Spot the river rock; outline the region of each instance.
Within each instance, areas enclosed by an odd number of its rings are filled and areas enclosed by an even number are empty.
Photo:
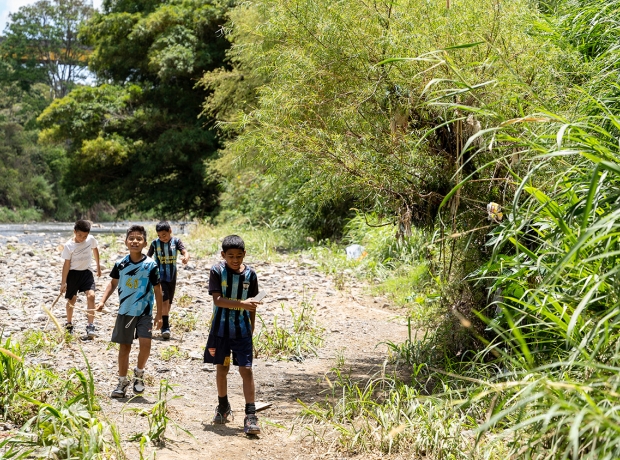
[[[203,354],[196,351],[189,353],[189,357],[193,360],[203,360],[204,357]]]

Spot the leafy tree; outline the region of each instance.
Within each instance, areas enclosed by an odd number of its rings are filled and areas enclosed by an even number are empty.
[[[62,152],[42,149],[36,143],[36,132],[24,130],[18,123],[0,123],[0,206],[12,208],[23,208],[36,207],[49,214],[53,212],[56,206],[54,189],[49,179],[53,179],[53,172],[50,168],[47,160],[53,156],[62,155]]]
[[[0,54],[3,60],[11,63],[15,71],[12,77],[25,89],[37,82],[44,82],[48,84],[54,97],[64,97],[73,85],[85,76],[87,51],[78,39],[78,30],[81,24],[92,16],[94,11],[90,3],[83,0],[40,0],[32,5],[24,6],[9,16],[9,21],[6,27],[4,39],[0,45]]]
[[[202,102],[209,92],[202,87],[196,87],[196,82],[205,72],[223,65],[228,43],[219,31],[231,4],[199,0],[151,2],[125,0],[104,2],[104,14],[96,14],[83,30],[83,36],[93,49],[90,64],[97,77],[109,83],[95,88],[78,88],[64,98],[56,101],[38,118],[45,130],[41,138],[50,142],[69,143],[70,172],[64,184],[86,207],[104,199],[116,205],[129,204],[127,211],[157,209],[163,213],[204,215],[216,209],[219,189],[216,178],[209,169],[209,161],[217,152],[219,142],[207,119],[199,119]]]
[[[224,120],[238,136],[227,145],[224,166],[242,157],[249,164],[260,164],[283,190],[289,188],[294,214],[347,201],[359,209],[375,212],[400,223],[401,232],[406,234],[411,225],[433,225],[443,199],[456,183],[482,163],[499,160],[508,152],[497,148],[471,160],[463,149],[469,136],[501,121],[518,116],[534,102],[550,109],[569,100],[563,85],[581,62],[531,31],[532,20],[538,15],[527,0],[500,4],[495,1],[460,1],[451,5],[415,0],[400,2],[351,2],[263,0],[239,6],[231,15],[232,71],[207,74],[202,82],[216,91],[205,103],[208,110],[240,95],[230,91],[230,80],[250,74],[258,83],[254,97]],[[499,167],[490,180],[473,182],[451,201],[454,226],[474,226],[486,217],[480,202],[501,198],[509,168]],[[455,219],[457,209],[468,211],[459,221]]]

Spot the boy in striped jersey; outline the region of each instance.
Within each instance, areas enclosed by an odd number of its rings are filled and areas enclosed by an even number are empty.
[[[183,243],[179,238],[173,237],[170,224],[165,221],[161,221],[156,226],[158,238],[151,243],[147,255],[155,260],[159,268],[160,277],[163,296],[163,302],[161,336],[165,340],[169,340],[171,335],[169,320],[169,314],[174,296],[176,284],[177,269],[176,265],[178,252],[182,255],[181,260],[183,264],[187,264],[189,260],[190,256]]]
[[[249,434],[260,434],[255,404],[255,389],[252,366],[253,351],[252,344],[252,337],[254,326],[254,319],[258,302],[251,300],[259,292],[257,276],[254,269],[242,263],[246,254],[244,241],[238,235],[231,235],[223,238],[221,255],[224,260],[212,266],[210,273],[209,294],[213,296],[214,307],[211,328],[204,355],[204,362],[216,364],[216,382],[218,394],[218,402],[213,423],[220,424],[226,423],[233,415],[227,394],[227,375],[229,371],[231,351],[233,364],[238,366],[243,383],[243,391],[246,402],[245,406],[244,433]]]
[[[106,301],[118,287],[119,309],[111,341],[120,344],[118,358],[119,379],[118,386],[111,393],[111,398],[125,398],[129,382],[127,376],[131,349],[134,339],[139,339],[139,348],[137,366],[134,370],[134,378],[133,391],[135,395],[140,394],[145,391],[144,378],[144,369],[150,354],[153,322],[153,306],[155,301],[157,308],[155,319],[155,328],[161,324],[162,294],[159,277],[159,270],[153,259],[144,255],[141,251],[147,246],[147,234],[143,226],[133,225],[127,230],[125,243],[129,251],[129,255],[116,262],[110,274],[112,279],[106,288],[103,296],[98,305],[98,311],[102,310]]]

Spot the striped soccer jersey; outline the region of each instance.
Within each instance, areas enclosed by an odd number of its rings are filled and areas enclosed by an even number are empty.
[[[226,262],[222,261],[212,266],[210,273],[209,286],[209,295],[220,291],[223,297],[234,300],[245,300],[258,294],[259,290],[257,276],[254,270],[246,265],[244,270],[240,273],[236,273],[227,266]],[[252,333],[249,311],[244,309],[231,309],[214,306],[214,310],[210,334],[214,334],[219,337],[235,339],[250,337]]]
[[[134,316],[151,315],[154,302],[154,297],[153,286],[160,284],[159,271],[157,265],[154,260],[144,255],[140,263],[131,261],[129,254],[115,264],[110,274],[111,278],[119,280],[118,285],[118,292],[120,303],[119,310],[119,314]]]
[[[161,281],[166,282],[174,282],[176,279],[177,269],[176,265],[177,261],[177,255],[186,249],[182,241],[176,237],[172,237],[167,243],[163,243],[159,238],[153,241],[150,246],[147,255],[153,258],[159,267]]]

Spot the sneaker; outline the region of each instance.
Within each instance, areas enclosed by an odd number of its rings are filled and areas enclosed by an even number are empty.
[[[95,324],[88,324],[86,327],[86,337],[90,340],[94,339],[94,338],[96,335],[96,329],[94,325]]]
[[[129,386],[129,380],[125,378],[119,378],[119,382],[116,388],[112,391],[111,396],[113,398],[125,398],[126,396],[127,389]]]
[[[73,332],[73,327],[72,323],[66,323],[64,327],[65,327],[65,330],[68,334],[72,334]]]
[[[230,417],[230,420],[234,420],[234,417],[231,408],[230,404],[229,404],[226,410],[222,415],[219,410],[219,406],[216,407],[215,411],[215,415],[213,419],[213,423],[216,424],[224,424],[228,422]]]
[[[134,368],[134,377],[133,390],[135,394],[140,394],[144,392],[145,391],[144,376],[144,370],[140,371],[139,372],[137,368]]]
[[[164,340],[169,340],[171,336],[171,332],[169,328],[167,328],[161,330],[161,335]]]
[[[244,433],[254,435],[259,434],[261,430],[258,424],[258,417],[254,414],[249,414],[245,416],[244,423]]]

